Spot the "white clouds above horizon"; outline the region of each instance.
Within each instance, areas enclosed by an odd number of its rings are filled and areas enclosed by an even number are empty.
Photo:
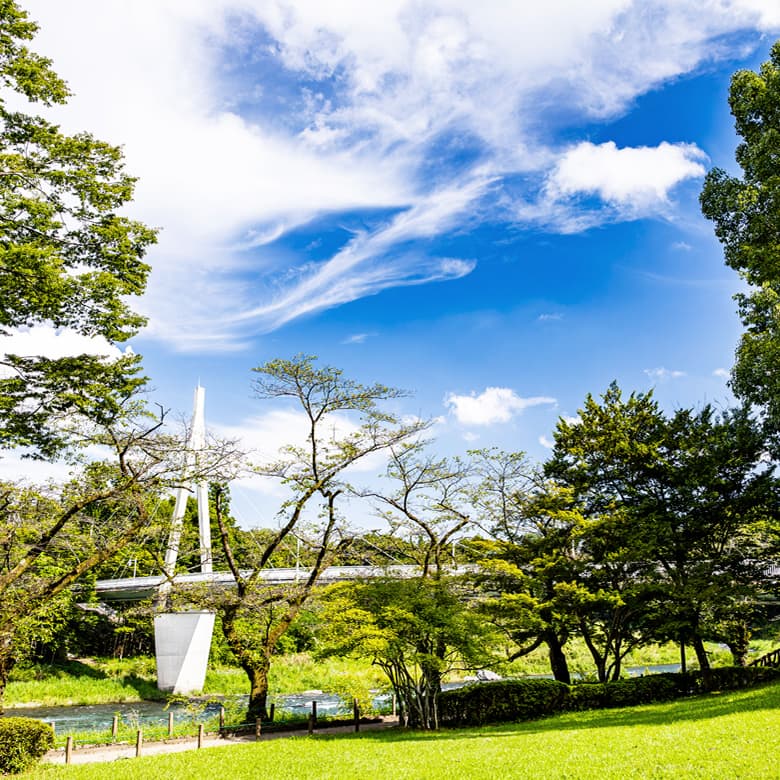
[[[478,395],[473,392],[469,395],[460,395],[450,392],[444,399],[445,404],[460,424],[468,426],[485,426],[508,421],[530,407],[541,405],[555,404],[557,399],[540,396],[526,398],[518,396],[511,388],[497,387],[488,387]]]
[[[86,336],[65,328],[56,328],[45,324],[32,328],[26,327],[17,329],[7,335],[0,335],[0,355],[13,354],[24,356],[38,356],[53,359],[84,354],[104,356],[112,360],[121,357],[123,353],[120,349],[103,338]],[[126,351],[132,353],[131,349],[127,346]]]
[[[661,367],[650,369],[645,369],[644,372],[651,380],[662,382],[670,380],[677,379],[687,376],[685,371],[669,369]]]
[[[127,0],[82,0],[78,5],[52,0],[26,0],[25,5],[43,27],[34,47],[51,57],[76,94],[72,102],[53,115],[67,130],[86,129],[124,147],[130,172],[140,177],[132,214],[165,229],[149,257],[154,271],[141,310],[151,318],[147,335],[186,350],[243,349],[254,334],[271,331],[295,319],[393,287],[462,278],[474,269],[474,258],[439,256],[429,243],[451,230],[491,220],[530,222],[571,233],[610,220],[659,215],[676,185],[701,174],[703,153],[687,139],[669,139],[651,148],[619,149],[613,143],[560,145],[545,132],[544,115],[564,104],[571,113],[570,126],[621,115],[637,96],[708,62],[746,52],[744,40],[728,42],[731,32],[780,30],[780,13],[775,2],[706,0],[600,0],[580,5],[561,0],[536,5],[487,0],[477,6],[468,0],[389,0],[378,5],[349,0],[335,4],[309,0],[164,0],[144,4]],[[273,242],[319,217],[356,211],[383,210],[326,257],[275,253]],[[521,174],[548,197],[515,204],[499,185],[504,178]],[[473,149],[473,162],[442,158],[442,138],[453,137]],[[577,198],[590,195],[603,199],[604,209],[578,210]]]
[[[706,155],[693,144],[673,144],[663,142],[655,147],[619,148],[611,141],[599,145],[583,142],[566,151],[559,160],[547,184],[548,196],[556,201],[580,195],[596,195],[627,214],[638,215],[649,212],[668,202],[670,191],[685,179],[704,176]]]

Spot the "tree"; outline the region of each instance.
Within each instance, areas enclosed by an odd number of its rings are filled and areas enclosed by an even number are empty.
[[[35,488],[0,482],[0,705],[8,674],[22,653],[21,642],[34,626],[37,634],[40,618],[58,606],[54,599],[64,598],[67,590],[85,574],[102,564],[142,531],[169,520],[169,514],[159,511],[164,507],[166,494],[183,480],[231,478],[237,456],[230,442],[200,452],[196,472],[187,457],[186,438],[163,432],[164,416],[138,415],[133,405],[127,403],[113,421],[81,431],[84,443],[89,441],[110,453],[106,459],[89,461],[67,484]]]
[[[87,336],[102,336],[110,342],[122,342],[135,333],[145,320],[129,309],[126,297],[143,293],[149,268],[142,259],[156,232],[117,213],[131,199],[135,180],[124,173],[121,150],[83,133],[68,137],[47,120],[11,108],[5,96],[0,96],[0,335],[19,327],[44,324],[67,328]],[[69,444],[59,424],[74,413],[108,424],[122,404],[145,380],[138,375],[141,359],[128,353],[117,360],[87,354],[57,359],[26,355],[0,355],[0,448],[23,447],[25,456],[52,458]],[[70,90],[52,69],[50,61],[28,50],[25,44],[33,38],[37,27],[13,0],[1,0],[0,5],[0,83],[32,102],[49,105],[66,102]]]
[[[379,384],[363,385],[347,378],[337,368],[316,366],[314,357],[300,356],[290,360],[274,360],[253,369],[259,376],[253,388],[258,399],[292,401],[306,420],[308,435],[305,446],[287,446],[278,461],[257,468],[260,473],[280,480],[289,490],[289,498],[280,506],[278,528],[253,549],[250,570],[241,570],[225,518],[223,502],[217,490],[215,508],[222,549],[237,586],[233,591],[211,594],[209,603],[218,612],[228,645],[248,677],[250,688],[248,718],[267,717],[268,673],[275,648],[311,596],[321,574],[351,537],[338,511],[338,502],[348,488],[344,472],[366,456],[396,446],[425,429],[426,422],[402,423],[380,408],[380,403],[401,397],[403,392]],[[261,572],[294,534],[306,534],[311,539],[313,559],[298,581],[282,588],[264,585]]]
[[[457,669],[479,668],[495,661],[484,648],[493,645],[489,627],[469,603],[469,598],[451,577],[434,578],[423,577],[410,580],[378,580],[367,582],[338,584],[328,591],[322,616],[321,640],[325,645],[327,654],[348,655],[369,660],[385,673],[399,702],[401,722],[405,725],[425,729],[438,729],[438,703],[441,690],[440,680],[448,672]]]
[[[569,495],[541,481],[533,491],[526,486],[519,489],[516,483],[508,483],[506,494],[499,503],[502,508],[491,529],[492,539],[481,543],[484,553],[477,579],[486,596],[479,604],[481,614],[512,643],[507,660],[515,660],[545,645],[547,649],[551,670],[555,679],[569,684],[572,680],[564,648],[576,627],[576,617],[571,608],[568,586],[576,580],[576,560],[573,548],[572,521]]]
[[[715,223],[715,233],[723,246],[726,264],[736,270],[749,286],[748,291],[735,296],[745,329],[736,352],[736,362],[732,372],[732,387],[740,398],[764,410],[769,431],[776,436],[780,431],[780,270],[780,176],[778,170],[780,155],[780,40],[771,49],[770,59],[761,66],[759,74],[745,69],[737,72],[732,78],[729,101],[737,132],[743,140],[736,149],[736,160],[743,172],[740,177],[731,176],[719,167],[708,172],[700,198],[703,214]]]
[[[633,394],[626,400],[614,382],[599,402],[589,395],[576,424],[559,421],[553,454],[545,467],[547,475],[572,491],[591,527],[585,527],[579,545],[580,553],[590,555],[600,577],[620,565],[624,584],[645,582],[645,593],[635,593],[645,605],[644,619],[653,611],[661,618],[654,628],[657,638],[677,638],[693,646],[702,669],[709,668],[703,641],[715,633],[714,623],[742,599],[755,598],[761,588],[761,559],[766,553],[770,527],[778,512],[778,488],[771,464],[764,461],[764,442],[759,428],[746,410],[738,409],[718,414],[709,405],[696,412],[683,408],[667,419],[650,394]]]
[[[389,524],[391,536],[400,536],[405,532],[412,542],[406,551],[420,566],[420,576],[424,578],[441,579],[445,563],[449,558],[448,549],[470,525],[473,508],[473,470],[469,464],[459,459],[435,458],[425,453],[426,442],[416,441],[392,448],[386,474],[393,484],[393,489],[384,492],[366,491],[362,495],[373,499],[381,507],[380,514]]]

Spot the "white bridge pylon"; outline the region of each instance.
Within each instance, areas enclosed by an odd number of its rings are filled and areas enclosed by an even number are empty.
[[[186,695],[203,689],[215,617],[214,613],[191,610],[184,612],[160,612],[154,618],[158,689]],[[193,485],[183,482],[176,490],[170,535],[163,566],[164,577],[157,591],[157,606],[165,609],[171,589],[180,547],[182,529],[188,498],[192,491]],[[194,393],[194,406],[190,432],[185,459],[185,472],[197,473],[199,462],[206,445],[205,428],[205,389],[198,383]],[[197,500],[201,574],[212,575],[212,555],[207,481],[200,480],[193,483]]]
[[[171,589],[171,581],[174,575],[180,547],[182,529],[188,498],[192,493],[192,485],[182,484],[176,489],[174,509],[171,524],[171,530],[163,567],[165,580],[160,587],[160,594],[163,595]],[[212,573],[212,559],[211,536],[207,482],[202,480],[195,483],[194,487],[197,503],[199,530],[200,571],[204,573]],[[205,389],[199,383],[194,392],[193,414],[190,434],[187,447],[186,470],[196,470],[200,454],[205,448]]]

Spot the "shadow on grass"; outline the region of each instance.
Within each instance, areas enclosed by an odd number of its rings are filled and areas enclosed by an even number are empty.
[[[100,679],[105,679],[109,676],[102,670],[88,663],[77,660],[70,660],[59,663],[47,664],[40,663],[19,667],[13,670],[10,677],[10,682],[18,682],[41,681],[50,678],[61,678],[66,677]]]
[[[166,701],[167,695],[158,689],[156,683],[135,674],[130,674],[126,676],[119,678],[122,683],[134,689],[143,700],[156,701]]]
[[[780,709],[780,684],[771,684],[746,691],[722,693],[713,693],[673,702],[627,708],[595,710],[565,713],[540,720],[489,725],[478,727],[448,728],[435,732],[394,729],[362,735],[341,735],[350,737],[372,738],[386,742],[434,739],[455,740],[467,740],[494,737],[588,729],[640,726],[666,726],[670,724],[711,719],[732,714]]]

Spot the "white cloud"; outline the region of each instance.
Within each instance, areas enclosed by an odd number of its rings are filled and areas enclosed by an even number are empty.
[[[54,359],[82,354],[101,355],[114,360],[122,355],[122,351],[102,337],[89,337],[64,328],[55,328],[51,326],[37,326],[33,328],[20,328],[7,335],[0,335],[0,355],[13,354],[24,356],[38,356]],[[127,346],[128,353],[133,351]]]
[[[10,354],[29,357],[37,356],[54,359],[85,354],[103,356],[110,360],[118,359],[124,352],[101,336],[89,337],[64,328],[55,328],[51,326],[42,325],[30,328],[26,327],[15,329],[5,335],[0,335],[0,358]],[[0,365],[0,377],[9,375],[10,370]],[[132,349],[127,345],[124,354],[132,354]]]
[[[533,406],[556,403],[556,399],[548,397],[533,397],[525,398],[518,396],[511,388],[488,387],[481,394],[461,395],[450,393],[445,397],[444,402],[459,423],[471,426],[489,425],[501,422],[507,422],[514,416]]]
[[[563,319],[563,315],[560,313],[542,313],[537,318],[538,321],[559,321]]]
[[[581,195],[594,195],[622,210],[640,214],[666,204],[671,190],[687,178],[704,176],[705,169],[701,161],[707,157],[696,145],[662,143],[656,147],[619,148],[612,141],[597,145],[583,141],[563,154],[547,183],[547,194],[554,202]]]
[[[545,435],[541,435],[538,439],[539,444],[545,448],[552,450],[554,447],[554,442],[548,439]]]
[[[359,333],[349,336],[341,343],[346,344],[361,344],[365,342],[369,334],[363,333]]]
[[[683,251],[687,252],[692,250],[693,246],[684,241],[677,241],[672,244],[672,249],[679,251]]]
[[[603,0],[577,4],[567,0],[520,4],[497,0],[386,0],[382,2],[301,0],[79,0],[26,0],[25,6],[42,27],[34,46],[49,56],[77,93],[69,105],[52,114],[69,131],[86,129],[124,147],[129,172],[140,177],[131,213],[165,230],[148,257],[154,271],[141,309],[151,318],[148,335],[190,349],[242,349],[252,334],[277,328],[292,319],[395,286],[459,278],[474,268],[470,258],[437,258],[407,245],[486,218],[530,220],[561,230],[582,230],[605,220],[657,214],[677,184],[700,174],[702,156],[696,146],[667,142],[649,149],[619,149],[613,144],[579,144],[564,152],[542,141],[543,114],[565,104],[574,124],[623,112],[636,97],[707,62],[747,53],[743,39],[729,38],[731,32],[780,30],[778,4],[753,0]],[[273,241],[316,217],[356,210],[392,211],[396,216],[373,222],[325,260],[303,251],[293,256],[276,252]],[[456,174],[439,162],[437,140],[452,133],[475,147],[476,166]],[[519,172],[538,188],[548,181],[548,197],[536,203],[506,203],[497,182]],[[589,193],[607,201],[607,211],[582,210],[575,201]]]
[[[673,379],[681,378],[687,376],[686,372],[678,370],[673,370],[662,367],[651,369],[645,369],[644,372],[651,380],[662,382]]]
[[[730,379],[730,373],[726,368],[719,367],[712,372],[713,376],[726,379]]]

